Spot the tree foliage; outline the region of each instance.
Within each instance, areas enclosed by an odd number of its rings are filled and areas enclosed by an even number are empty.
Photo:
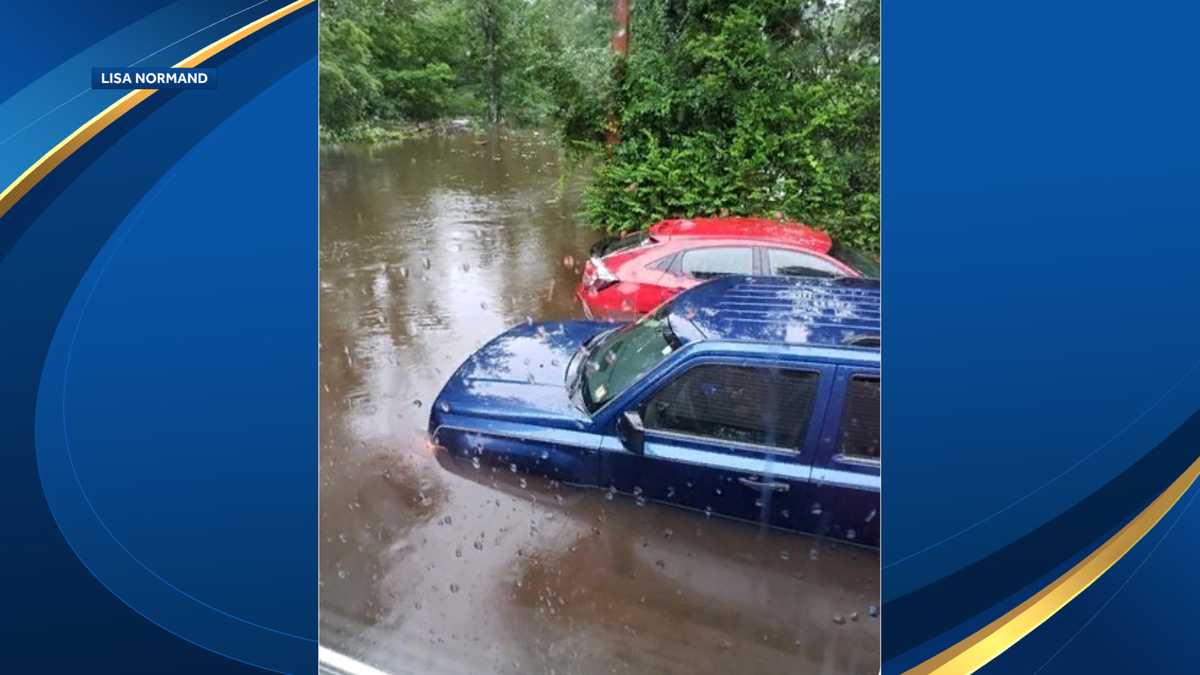
[[[320,37],[321,125],[334,136],[372,125],[460,116],[478,117],[493,123],[504,121],[519,125],[557,123],[565,128],[582,129],[602,117],[608,22],[602,3],[590,0],[328,0],[323,4]]]
[[[585,218],[611,232],[642,228],[664,217],[714,214],[775,215],[812,223],[855,245],[877,250],[879,234],[879,0],[632,0],[629,58],[618,61],[609,52],[609,0],[325,0],[322,5],[320,82],[321,125],[329,135],[344,136],[387,123],[463,116],[520,126],[553,124],[572,148],[599,155],[594,178],[585,195]],[[603,142],[609,111],[615,111],[621,143],[604,150]]]
[[[588,219],[611,231],[638,229],[667,216],[716,214],[779,215],[812,223],[851,243],[877,250],[879,217],[879,99],[878,0],[851,0],[848,4],[787,0],[638,0],[632,12],[630,53],[612,103],[618,112],[621,141],[600,164],[585,197]]]

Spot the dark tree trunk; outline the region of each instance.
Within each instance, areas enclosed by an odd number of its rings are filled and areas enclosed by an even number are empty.
[[[629,0],[612,0],[612,15],[614,22],[614,26],[611,44],[613,52],[622,60],[628,55],[629,27]],[[619,131],[618,112],[615,108],[610,109],[606,131],[606,142],[610,149],[619,142]],[[614,79],[620,79],[623,75],[625,65],[619,61],[613,73]]]
[[[486,57],[486,75],[488,98],[488,122],[493,125],[499,125],[501,115],[502,76],[499,60],[499,43],[501,39],[500,14],[500,8],[497,0],[485,0],[481,4],[481,19]]]

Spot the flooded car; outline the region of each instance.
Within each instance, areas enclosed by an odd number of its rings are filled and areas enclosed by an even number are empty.
[[[879,283],[867,279],[725,276],[693,288],[639,321],[619,327],[596,321],[528,322],[501,334],[469,358],[451,377],[433,404],[428,428],[439,450],[464,467],[507,467],[510,472],[538,474],[567,484],[602,487],[609,491],[702,512],[874,546],[878,544],[880,465],[879,420]]]
[[[629,320],[653,310],[663,302],[681,292],[716,276],[728,274],[821,277],[854,277],[879,278],[880,269],[878,261],[819,230],[803,224],[749,217],[722,217],[714,218],[672,219],[658,222],[646,231],[602,241],[593,246],[575,293],[589,317],[610,320]]]
[[[827,675],[877,673],[881,619],[878,551],[704,514],[561,483],[502,466],[446,470],[429,444],[428,423],[438,392],[464,360],[511,327],[546,321],[570,324],[583,316],[573,294],[586,254],[600,234],[577,218],[587,176],[546,133],[429,135],[386,145],[325,147],[321,153],[320,342],[320,642],[322,653],[336,653],[382,672],[612,675],[800,672]],[[535,381],[546,383],[556,355],[530,359]],[[827,518],[837,505],[821,501]]]

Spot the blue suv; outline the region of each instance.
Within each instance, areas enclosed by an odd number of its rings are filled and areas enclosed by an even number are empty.
[[[594,486],[704,512],[876,546],[879,534],[880,446],[880,289],[875,280],[726,276],[690,289],[636,322],[622,325],[589,321],[523,324],[497,337],[468,359],[448,381],[432,407],[429,429],[443,462],[468,473],[485,465],[546,476],[570,484]]]

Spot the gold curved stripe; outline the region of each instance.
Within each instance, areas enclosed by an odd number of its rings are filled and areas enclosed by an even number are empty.
[[[130,92],[90,119],[43,155],[0,193],[0,217],[4,216],[29,190],[72,154],[113,122],[157,91],[153,89],[138,89]],[[266,26],[310,4],[316,0],[297,0],[232,32],[188,56],[173,66],[179,68],[189,68],[196,67],[215,55]]]
[[[1199,458],[1158,497],[1130,522],[1088,556],[1029,599],[965,639],[912,669],[906,671],[906,675],[955,675],[974,672],[1002,653],[1047,620],[1093,583],[1136,545],[1163,517],[1192,485],[1200,473]]]

